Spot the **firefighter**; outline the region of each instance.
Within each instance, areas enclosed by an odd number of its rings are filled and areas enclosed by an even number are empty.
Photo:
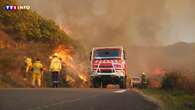
[[[32,86],[35,87],[41,87],[41,79],[43,71],[43,66],[39,58],[38,58],[33,62],[32,69]]]
[[[28,57],[25,57],[24,64],[25,62],[25,69],[24,80],[26,80],[26,75],[31,71],[32,67],[32,58]]]
[[[147,81],[145,73],[143,72],[141,75],[141,87],[144,88],[146,87],[147,83]]]
[[[52,75],[52,84],[53,88],[57,88],[58,87],[60,82],[59,79],[60,72],[62,68],[61,59],[56,52],[53,56],[52,56],[50,65],[49,70],[52,74],[51,77]]]
[[[128,75],[127,79],[128,83],[128,85],[131,89],[132,87],[132,81],[130,80],[132,80],[130,75]]]

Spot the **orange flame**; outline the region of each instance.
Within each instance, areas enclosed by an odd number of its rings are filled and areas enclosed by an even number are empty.
[[[67,35],[71,35],[72,33],[72,32],[69,26],[65,26],[61,24],[59,25],[60,27],[60,29],[64,31]]]
[[[63,45],[59,45],[56,49],[55,48],[53,52],[54,54],[56,53],[62,60],[64,67],[65,65],[66,71],[69,71],[66,77],[66,80],[73,86],[78,86],[83,87],[88,80],[87,74],[84,64],[78,63],[77,59],[73,58],[73,50],[70,48],[68,48]]]
[[[163,67],[158,66],[153,70],[152,74],[153,72],[153,75],[159,76],[165,74],[166,71],[162,68]]]
[[[85,77],[83,74],[79,74],[79,78],[85,82],[87,81],[86,75]]]
[[[54,51],[54,53],[57,53],[58,57],[60,57],[62,60],[63,64],[64,64],[69,67],[73,68],[74,67],[73,62],[72,53],[71,49],[66,48],[62,45],[59,45]]]

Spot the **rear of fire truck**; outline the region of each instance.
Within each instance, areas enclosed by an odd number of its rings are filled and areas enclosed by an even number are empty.
[[[121,87],[119,88],[126,88],[127,73],[126,70],[126,57],[124,49],[121,47],[96,47],[98,48],[93,48],[90,56],[91,66],[90,71],[90,75],[92,87],[98,88],[101,87],[105,88],[108,84],[117,84]]]

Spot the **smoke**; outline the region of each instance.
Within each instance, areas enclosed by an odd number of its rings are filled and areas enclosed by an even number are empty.
[[[171,44],[182,41],[189,42],[195,42],[195,37],[193,37],[195,34],[195,25],[194,0],[127,0],[54,0],[21,0],[22,3],[30,5],[32,9],[39,13],[43,16],[52,19],[63,28],[65,31],[68,30],[71,37],[80,41],[88,52],[92,47],[99,46],[124,46],[128,52],[129,68],[133,70],[146,71],[150,70],[156,66],[163,65],[162,63],[165,59],[168,63],[175,64],[174,60],[170,59],[175,55],[170,55],[164,51],[158,51],[158,49],[153,50],[154,48],[141,49],[131,47],[135,45],[142,46],[159,46]],[[181,63],[183,57],[178,57],[177,61],[178,59]],[[154,56],[157,60],[154,60]]]
[[[195,25],[194,19],[195,15],[193,12],[194,8],[194,0],[181,0],[179,1],[175,0],[169,1],[171,0],[146,0],[148,1],[140,0],[125,0],[121,1],[117,0],[68,0],[57,0],[53,1],[47,0],[20,0],[25,4],[31,4],[32,9],[44,16],[55,20],[57,24],[66,27],[71,31],[71,36],[75,39],[77,39],[88,45],[84,47],[101,46],[106,44],[111,45],[123,45],[127,46],[132,45],[155,45],[168,44],[180,41],[195,41],[195,39],[193,36],[195,33],[194,29]]]

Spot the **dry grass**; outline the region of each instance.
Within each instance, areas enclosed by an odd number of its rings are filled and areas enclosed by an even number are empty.
[[[30,87],[31,79],[30,75],[26,75],[28,76],[28,80],[26,81],[22,80],[24,79],[24,56],[30,56],[34,58],[39,57],[44,63],[44,65],[46,65],[48,61],[49,51],[50,48],[46,45],[36,43],[38,44],[27,44],[25,47],[21,48],[0,48],[0,80],[0,87]]]
[[[162,110],[194,110],[195,108],[195,96],[192,94],[187,93],[183,91],[173,90],[169,91],[161,89],[144,89],[143,92],[145,94],[158,100],[159,100],[160,104]]]

